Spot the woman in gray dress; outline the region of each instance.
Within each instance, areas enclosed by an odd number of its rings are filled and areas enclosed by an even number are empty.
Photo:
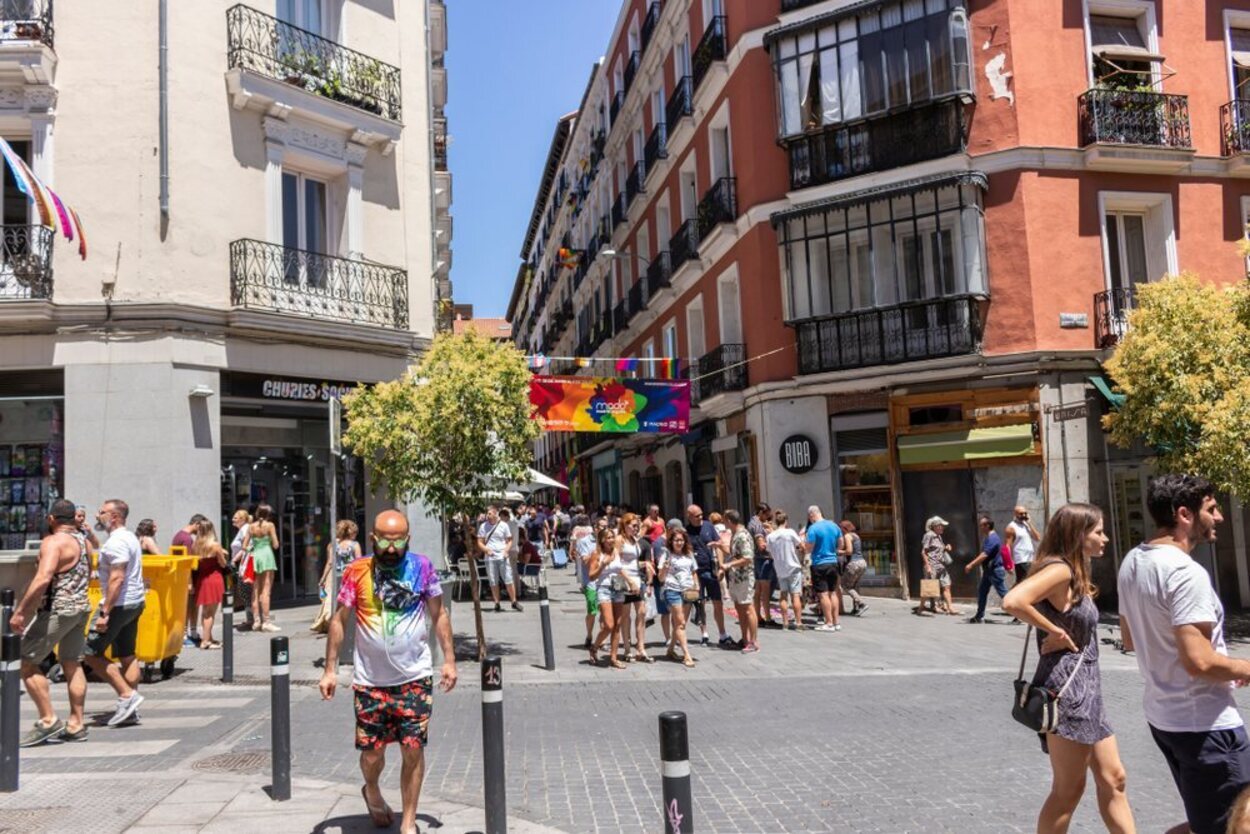
[[[1091,505],[1075,503],[1060,508],[1050,520],[1033,571],[1006,596],[1004,609],[1036,629],[1040,659],[1032,682],[1058,692],[1072,679],[1058,705],[1058,723],[1053,733],[1041,736],[1042,749],[1050,756],[1053,784],[1038,816],[1038,834],[1064,834],[1084,792],[1087,771],[1093,775],[1099,811],[1109,833],[1132,834],[1136,829],[1125,791],[1126,777],[1114,735],[1107,721],[1102,697],[1098,653],[1096,588],[1090,580],[1090,559],[1102,557],[1107,542],[1101,510]]]

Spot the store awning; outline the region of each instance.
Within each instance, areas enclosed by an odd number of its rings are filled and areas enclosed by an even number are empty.
[[[1118,408],[1122,406],[1126,399],[1126,395],[1114,392],[1108,380],[1101,375],[1089,376],[1088,380],[1099,392],[1114,408]]]
[[[899,461],[901,465],[929,464],[984,460],[1036,454],[1037,450],[1031,423],[998,427],[980,428],[950,432],[905,436],[898,438]]]

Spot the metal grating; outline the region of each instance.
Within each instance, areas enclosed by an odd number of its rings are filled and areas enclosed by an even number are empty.
[[[214,755],[197,761],[192,764],[192,769],[203,772],[236,773],[253,773],[267,771],[271,765],[271,756],[269,752],[263,751],[247,751]]]
[[[69,808],[59,807],[49,807],[45,808],[37,808],[6,810],[0,816],[0,832],[21,832],[21,834],[32,834],[49,830],[46,826],[54,821],[62,819]]]

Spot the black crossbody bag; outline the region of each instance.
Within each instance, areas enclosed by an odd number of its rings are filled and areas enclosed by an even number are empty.
[[[1055,692],[1043,686],[1035,685],[1024,679],[1024,670],[1033,628],[1028,626],[1018,677],[1014,682],[1015,694],[1011,717],[1038,734],[1049,734],[1056,728],[1059,718],[1058,712],[1061,699],[1071,684],[1084,659],[1084,652],[1079,654],[1077,663],[1061,689]]]

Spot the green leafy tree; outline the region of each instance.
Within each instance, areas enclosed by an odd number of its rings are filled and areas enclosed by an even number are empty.
[[[1188,273],[1137,287],[1138,309],[1130,315],[1129,328],[1106,367],[1125,398],[1123,403],[1103,420],[1113,442],[1126,448],[1139,439],[1156,449],[1158,465],[1165,470],[1194,472],[1210,478],[1220,489],[1250,497],[1250,363],[1250,290],[1244,282],[1227,289],[1200,282],[1196,276]]]
[[[470,330],[460,335],[439,334],[422,360],[400,379],[357,390],[343,400],[348,425],[343,443],[371,463],[380,488],[385,487],[396,500],[408,501],[418,499],[444,519],[460,519],[470,560],[478,557],[474,520],[489,496],[503,492],[508,484],[524,481],[531,456],[530,443],[541,430],[532,418],[529,397],[530,372],[523,354],[513,346],[494,342]],[[479,659],[486,654],[477,570],[470,571]]]

